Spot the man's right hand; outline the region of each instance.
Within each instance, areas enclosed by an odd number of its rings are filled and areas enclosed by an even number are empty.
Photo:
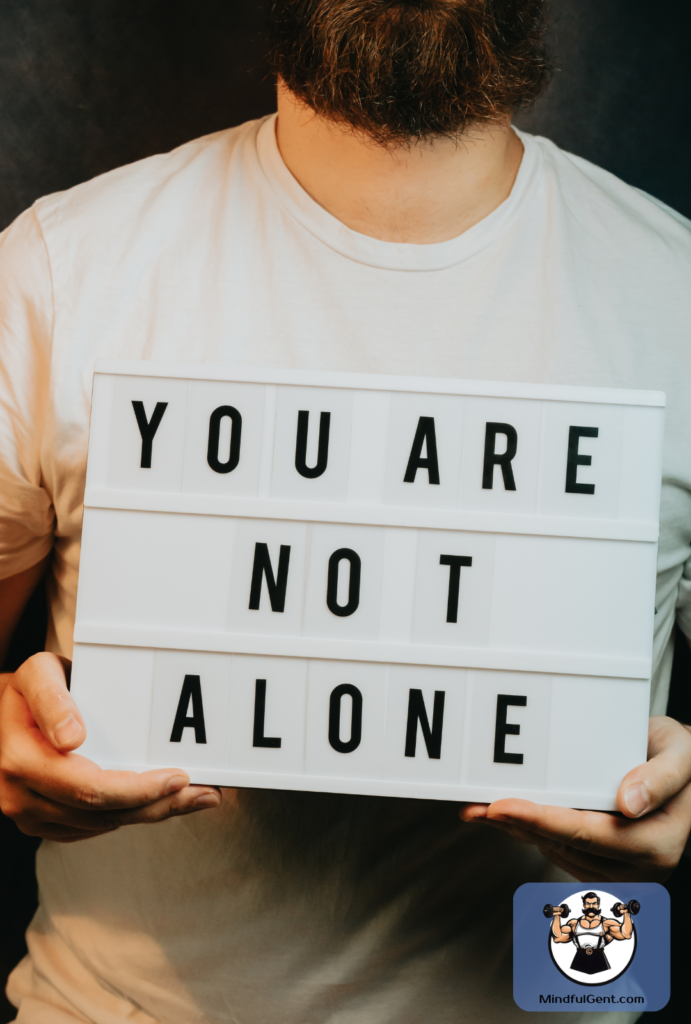
[[[153,823],[175,816],[218,806],[221,800],[220,791],[214,787],[190,785],[188,776],[181,769],[160,769],[141,773],[103,770],[90,760],[73,752],[85,741],[86,731],[81,715],[67,688],[66,675],[70,664],[56,655],[41,653],[29,658],[16,673],[4,677],[7,683],[0,699],[0,808],[26,834],[61,842],[73,842],[103,834],[126,824]]]

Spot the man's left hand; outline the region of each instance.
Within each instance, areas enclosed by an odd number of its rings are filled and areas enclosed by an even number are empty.
[[[464,804],[459,812],[465,822],[482,822],[504,830],[521,841],[537,846],[547,858],[579,880],[587,882],[664,881],[680,860],[691,829],[691,729],[668,717],[658,716],[650,719],[647,763],[635,768],[624,777],[617,794],[617,804],[621,814],[578,810],[538,804],[518,799],[503,799],[490,804]]]

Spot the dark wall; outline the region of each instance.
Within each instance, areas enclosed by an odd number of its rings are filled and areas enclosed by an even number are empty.
[[[553,139],[558,145],[599,165],[691,217],[691,137],[688,112],[691,107],[691,3],[682,0],[553,0],[550,40],[557,68],[549,91],[532,109],[517,120],[520,126]]]
[[[0,0],[0,230],[38,196],[70,186],[113,167],[173,147],[186,140],[267,113],[274,107],[273,88],[262,63],[263,45],[261,32],[266,0]],[[517,123],[605,167],[691,216],[691,135],[687,129],[691,85],[687,52],[691,31],[691,3],[680,0],[553,0],[550,38],[558,69],[548,94]]]
[[[261,34],[265,5],[261,0],[0,0],[0,230],[40,195],[67,188],[112,168],[176,146],[185,141],[261,115],[274,109],[274,89],[262,65],[263,45]]]

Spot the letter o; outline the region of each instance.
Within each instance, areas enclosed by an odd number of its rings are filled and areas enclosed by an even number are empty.
[[[362,715],[363,699],[361,691],[352,684],[341,684],[332,691],[329,703],[329,725],[328,736],[331,747],[341,753],[351,753],[360,745],[362,733]],[[349,740],[343,742],[340,738],[340,725],[342,698],[348,694],[352,699],[351,731]]]
[[[359,555],[351,549],[343,548],[334,551],[329,560],[328,567],[326,603],[330,611],[338,617],[346,617],[352,615],[357,609],[359,605],[361,572],[361,561]],[[350,572],[348,602],[344,605],[339,605],[337,592],[340,564],[343,559],[350,562]]]
[[[235,469],[239,463],[242,426],[242,418],[240,413],[236,408],[229,406],[222,406],[215,409],[210,416],[207,455],[207,462],[211,469],[218,473],[225,474]],[[231,434],[229,456],[227,462],[220,462],[218,455],[218,451],[220,436],[220,428],[221,420],[225,417],[229,417],[231,421]]]

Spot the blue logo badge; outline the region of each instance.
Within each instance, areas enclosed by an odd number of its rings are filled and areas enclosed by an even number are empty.
[[[655,883],[607,883],[571,889],[568,884],[525,883],[514,894],[514,1000],[525,1011],[656,1011],[665,1006],[670,996],[670,899],[666,888]]]

